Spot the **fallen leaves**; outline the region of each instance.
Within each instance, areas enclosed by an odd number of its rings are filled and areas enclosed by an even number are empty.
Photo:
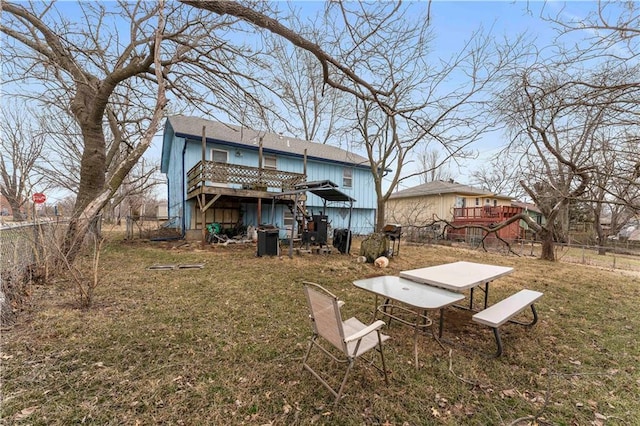
[[[26,408],[17,413],[13,416],[13,419],[17,421],[22,420],[30,416],[36,411],[38,407],[36,406],[32,406],[27,408]]]

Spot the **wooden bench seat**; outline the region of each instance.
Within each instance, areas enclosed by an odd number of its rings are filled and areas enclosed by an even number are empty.
[[[473,315],[472,319],[477,322],[488,326],[493,329],[497,347],[496,357],[501,356],[503,349],[499,331],[499,327],[508,321],[523,325],[530,326],[534,325],[538,319],[534,304],[544,293],[536,291],[524,289],[489,307]],[[528,323],[524,323],[512,320],[513,318],[528,307],[532,308],[533,320]]]

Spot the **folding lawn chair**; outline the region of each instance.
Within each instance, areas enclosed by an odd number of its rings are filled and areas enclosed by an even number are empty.
[[[382,368],[374,364],[373,359],[369,360],[370,364],[383,373],[387,385],[389,385],[382,347],[382,343],[390,337],[380,333],[380,328],[386,324],[381,319],[367,326],[354,317],[342,322],[340,308],[343,303],[339,301],[337,297],[316,283],[304,282],[304,288],[310,311],[310,317],[313,327],[313,334],[303,360],[303,367],[313,374],[336,398],[334,405],[335,407],[341,398],[349,374],[357,358],[374,348],[379,352]],[[327,381],[308,364],[309,355],[314,347],[318,347],[322,352],[338,363],[347,363],[346,371],[337,391]],[[336,348],[341,354],[337,356],[321,345],[318,337],[321,337]]]

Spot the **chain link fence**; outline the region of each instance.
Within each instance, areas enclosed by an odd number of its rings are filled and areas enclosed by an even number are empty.
[[[640,275],[640,241],[622,241],[612,240],[605,246],[601,246],[577,242],[563,243],[555,243],[555,256],[558,261],[578,264],[589,265],[606,269],[624,271]],[[522,239],[509,242],[508,248],[503,241],[498,239],[493,235],[483,239],[482,233],[468,232],[463,240],[450,241],[442,238],[442,228],[437,225],[430,227],[415,227],[409,226],[403,227],[402,236],[404,241],[422,244],[438,244],[455,245],[475,249],[481,248],[486,250],[505,254],[512,253],[522,256],[540,257],[541,253],[541,245],[539,241]]]
[[[44,222],[16,225],[0,228],[0,320],[3,326],[12,323],[31,292],[31,286],[47,276],[50,263],[59,246],[58,242],[63,240],[67,226],[67,222]]]

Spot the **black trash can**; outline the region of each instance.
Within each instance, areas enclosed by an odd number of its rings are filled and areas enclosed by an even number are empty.
[[[257,233],[258,238],[257,245],[257,256],[277,256],[279,253],[279,229],[259,229]]]
[[[333,246],[339,250],[342,254],[349,253],[351,244],[351,232],[347,229],[334,229],[333,240]]]

